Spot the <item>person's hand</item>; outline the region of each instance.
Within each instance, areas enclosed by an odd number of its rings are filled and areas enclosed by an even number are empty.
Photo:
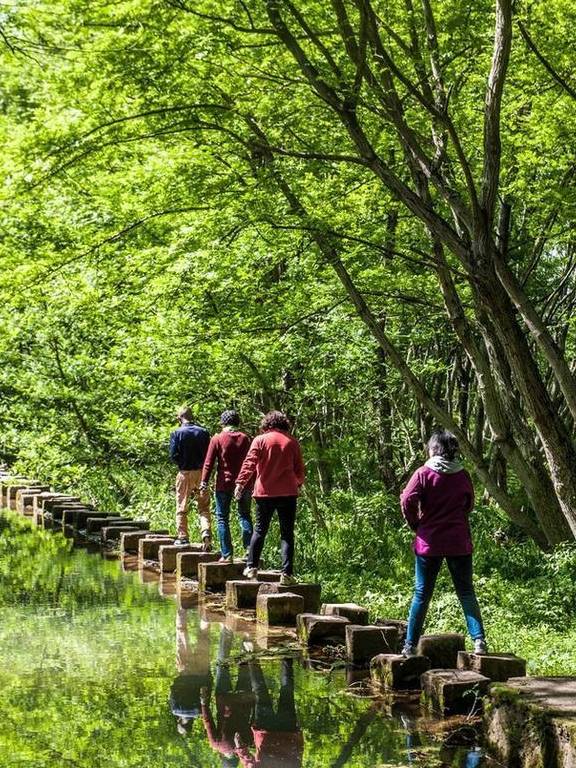
[[[234,499],[238,501],[239,500],[240,500],[243,494],[244,490],[243,486],[238,484],[235,486],[234,493]]]
[[[241,749],[242,745],[242,740],[241,736],[239,732],[236,732],[234,736],[234,742],[235,746],[237,749]]]

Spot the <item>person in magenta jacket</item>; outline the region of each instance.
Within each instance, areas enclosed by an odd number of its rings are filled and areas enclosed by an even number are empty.
[[[236,480],[235,498],[239,499],[255,477],[253,496],[256,502],[256,523],[250,544],[245,575],[254,580],[257,576],[257,568],[266,537],[274,512],[278,513],[281,541],[282,569],[281,584],[293,584],[294,534],[298,492],[305,479],[305,468],[299,443],[290,433],[290,424],[286,416],[278,411],[272,411],[263,418],[261,426],[262,433],[254,439]]]
[[[445,558],[456,591],[464,612],[469,633],[473,639],[476,653],[487,654],[487,647],[481,614],[473,585],[472,542],[468,516],[474,505],[474,491],[471,479],[459,460],[459,446],[456,437],[445,429],[433,432],[428,444],[428,459],[424,465],[415,471],[400,497],[402,512],[409,526],[415,533],[414,550],[416,558],[415,571],[415,590],[409,614],[407,634],[403,654],[407,656],[415,655],[442,562]]]

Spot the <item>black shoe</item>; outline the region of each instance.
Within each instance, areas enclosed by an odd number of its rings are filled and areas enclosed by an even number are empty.
[[[174,545],[188,545],[189,543],[189,539],[185,537],[180,537],[182,538],[178,538],[174,541]]]

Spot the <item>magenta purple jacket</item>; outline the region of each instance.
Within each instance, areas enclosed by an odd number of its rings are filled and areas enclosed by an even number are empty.
[[[469,524],[469,515],[474,503],[474,491],[470,476],[465,469],[449,473],[435,470],[425,465],[415,471],[400,497],[402,512],[409,525],[416,533],[414,544],[414,550],[417,555],[438,556],[455,556],[472,554],[473,547]]]

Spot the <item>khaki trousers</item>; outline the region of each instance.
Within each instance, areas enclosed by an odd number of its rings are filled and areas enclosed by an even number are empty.
[[[188,538],[188,519],[187,506],[191,495],[196,499],[200,520],[201,537],[211,536],[210,498],[207,491],[200,492],[199,487],[201,479],[202,469],[197,470],[179,471],[176,477],[176,521],[178,537],[183,538]]]

